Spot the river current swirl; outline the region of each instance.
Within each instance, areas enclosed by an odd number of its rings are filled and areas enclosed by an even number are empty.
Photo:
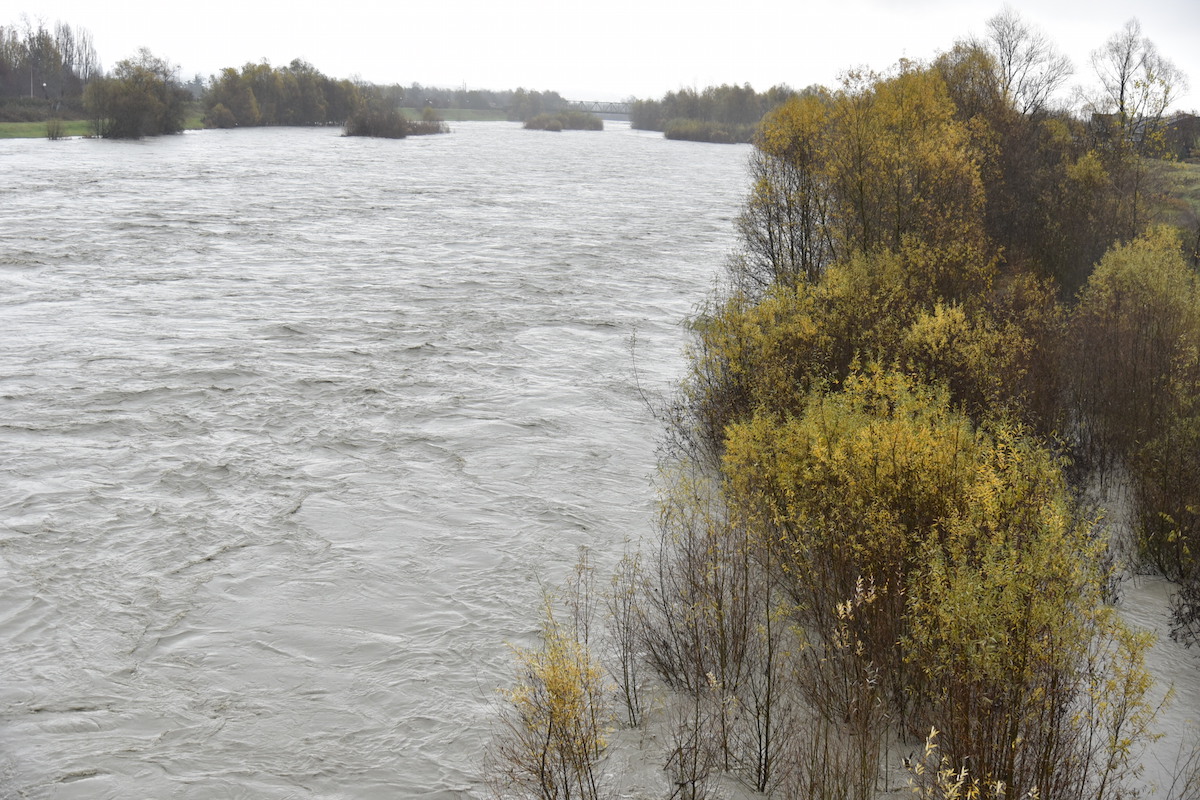
[[[463,123],[451,135],[398,141],[347,139],[328,129],[210,131],[133,143],[0,141],[0,796],[27,798],[442,798],[474,796],[496,692],[512,670],[507,643],[525,643],[535,630],[542,587],[560,580],[585,545],[606,564],[651,527],[655,423],[640,394],[668,391],[682,369],[683,319],[706,294],[733,242],[733,222],[746,186],[746,148],[669,142],[618,124],[601,133],[545,134],[504,123]]]

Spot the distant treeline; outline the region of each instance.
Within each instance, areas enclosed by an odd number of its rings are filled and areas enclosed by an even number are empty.
[[[501,91],[435,88],[419,84],[379,86],[329,78],[307,62],[295,60],[285,67],[272,67],[268,62],[248,63],[239,70],[229,67],[212,77],[202,96],[206,124],[213,126],[343,124],[354,110],[367,101],[393,107],[476,110],[496,112],[514,121],[525,121],[543,113],[556,113],[566,108],[567,102],[556,92],[529,91],[523,88]]]
[[[392,87],[393,91],[399,92],[403,104],[412,107],[430,107],[442,109],[488,110],[505,114],[509,120],[523,122],[540,114],[560,112],[566,108],[568,102],[555,91],[535,91],[522,88],[498,91],[473,89],[451,89],[423,86],[417,82],[405,87]]]
[[[445,130],[439,119],[423,113],[420,119],[395,126],[390,110],[404,107],[485,111],[516,121],[525,121],[542,114],[556,114],[566,109],[567,101],[556,92],[523,89],[497,91],[437,88],[418,84],[381,86],[327,76],[300,58],[285,66],[274,66],[265,61],[226,68],[206,79],[199,75],[184,83],[175,65],[145,50],[121,62],[107,75],[102,68],[90,33],[60,21],[52,26],[23,17],[17,24],[0,26],[0,122],[32,122],[59,118],[91,120],[98,135],[115,136],[153,135],[181,130],[185,112],[201,114],[205,125],[216,127],[292,125],[344,125],[358,112],[356,130],[384,128],[394,132],[402,129],[412,133]]]
[[[206,126],[224,128],[257,126],[346,125],[355,132],[386,131],[389,137],[446,131],[444,124],[430,109],[470,110],[518,121],[565,112],[567,101],[556,92],[523,89],[498,91],[436,88],[419,84],[382,86],[326,76],[313,65],[299,58],[282,67],[264,61],[226,68],[206,80],[198,74],[185,83],[180,79],[178,67],[146,50],[120,62],[107,74],[102,70],[90,33],[61,22],[51,27],[23,19],[18,25],[0,26],[0,122],[33,122],[56,119],[89,119],[96,135],[119,138],[179,132],[187,115],[196,114]],[[399,109],[420,108],[419,120],[408,120]]]
[[[688,89],[666,93],[661,100],[636,100],[631,107],[631,127],[642,130],[663,131],[667,138],[730,143],[747,143],[752,141],[755,128],[764,114],[797,95],[796,91],[785,85],[775,86],[763,93],[758,93],[748,84],[741,86],[724,84],[699,91]]]

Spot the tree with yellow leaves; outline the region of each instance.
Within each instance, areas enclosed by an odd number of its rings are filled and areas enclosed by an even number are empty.
[[[907,254],[907,266],[915,272],[913,287],[959,298],[986,287],[992,268],[983,227],[984,199],[976,155],[966,126],[955,118],[955,108],[939,72],[903,61],[895,73],[884,78],[873,73],[848,73],[837,93],[810,93],[789,101],[763,118],[756,144],[752,195],[739,224],[744,247],[733,263],[734,283],[752,294],[773,285],[818,280],[833,262],[885,250]]]
[[[501,716],[501,728],[491,743],[489,779],[495,795],[502,798],[535,798],[539,800],[597,800],[603,796],[600,770],[613,717],[609,688],[602,668],[589,652],[584,631],[578,624],[560,625],[548,599],[544,613],[541,647],[534,649],[514,648],[520,674],[516,685],[503,692],[504,710]]]

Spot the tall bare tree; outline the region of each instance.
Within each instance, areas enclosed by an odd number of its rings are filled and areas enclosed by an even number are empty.
[[[988,34],[983,48],[993,57],[999,87],[1008,103],[1021,114],[1035,114],[1045,108],[1053,95],[1073,73],[1074,69],[1070,59],[1060,53],[1046,34],[1027,23],[1010,7],[1006,6],[1002,12],[987,21]]]
[[[1187,76],[1168,59],[1160,54],[1155,44],[1143,34],[1140,22],[1133,17],[1101,47],[1092,53],[1092,63],[1101,85],[1100,93],[1093,103],[1096,111],[1112,113],[1127,139],[1145,138],[1145,126],[1155,124],[1187,85]]]

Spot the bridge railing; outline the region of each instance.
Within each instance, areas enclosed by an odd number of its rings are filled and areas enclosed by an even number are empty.
[[[629,116],[632,103],[625,102],[585,101],[567,101],[567,109],[597,114],[623,115]]]

